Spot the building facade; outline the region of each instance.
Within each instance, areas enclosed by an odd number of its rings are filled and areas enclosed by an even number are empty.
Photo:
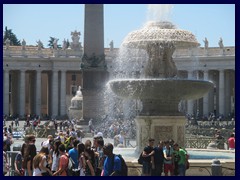
[[[54,118],[66,116],[70,105],[71,99],[74,96],[78,86],[82,86],[82,73],[80,70],[81,58],[83,54],[82,48],[77,50],[71,49],[43,49],[36,47],[27,46],[23,48],[20,46],[3,46],[3,115],[17,115],[22,116],[30,114],[45,116],[47,115]],[[179,49],[174,53],[173,58],[178,70],[178,77],[192,79],[201,79],[213,81],[215,85],[213,90],[209,92],[206,96],[198,100],[193,100],[185,102],[181,102],[181,111],[191,114],[207,115],[212,112],[216,115],[222,115],[227,116],[230,114],[234,114],[235,106],[235,47],[224,47],[224,49],[217,47],[210,47],[207,49],[200,47],[196,49]],[[105,58],[110,76],[110,80],[114,75],[113,69],[119,49],[114,48],[105,48]]]

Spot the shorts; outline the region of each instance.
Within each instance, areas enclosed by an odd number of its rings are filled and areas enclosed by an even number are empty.
[[[167,174],[169,172],[173,173],[173,165],[171,164],[164,164],[164,173]]]
[[[151,163],[149,162],[143,161],[142,172],[142,174],[150,174],[151,172]]]

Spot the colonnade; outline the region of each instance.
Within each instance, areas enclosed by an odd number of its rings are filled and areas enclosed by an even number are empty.
[[[4,115],[8,115],[12,112],[12,113],[17,114],[21,117],[29,113],[32,114],[41,115],[43,114],[42,110],[43,104],[42,99],[46,98],[47,113],[53,117],[60,115],[67,115],[66,108],[66,70],[61,70],[45,71],[41,69],[37,70],[14,70],[4,69],[3,76],[4,76],[3,81],[4,84],[3,89],[3,111]],[[47,78],[42,78],[43,73],[47,73]],[[26,102],[28,102],[29,106],[33,105],[33,107],[28,108]],[[12,75],[16,72],[16,76]],[[33,78],[33,81],[29,79]],[[45,94],[43,98],[43,93]]]
[[[198,70],[194,71],[193,70],[187,71],[187,78],[190,79],[198,79],[209,80],[213,82],[215,86],[213,90],[212,90],[202,98],[202,110],[201,114],[204,115],[208,115],[210,111],[211,112],[215,113],[217,115],[222,115],[226,116],[230,113],[234,112],[234,99],[235,93],[234,95],[235,81],[235,70],[221,69],[217,69],[219,70],[206,70],[202,71]],[[194,104],[196,104],[198,100],[188,100],[187,103],[187,113],[191,115],[196,114],[196,109],[201,109],[201,108],[196,106],[194,110]],[[199,103],[198,106],[200,106]]]

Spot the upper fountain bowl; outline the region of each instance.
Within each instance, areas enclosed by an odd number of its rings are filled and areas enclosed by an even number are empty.
[[[177,29],[175,27],[171,22],[165,21],[160,22],[150,21],[145,25],[142,29],[130,32],[123,41],[122,46],[126,46],[132,48],[140,48],[145,49],[149,44],[154,43],[166,44],[170,42],[174,44],[177,48],[183,48],[196,47],[200,45],[197,41],[194,35],[190,32],[185,30]]]
[[[215,85],[209,81],[197,80],[181,79],[161,78],[163,79],[118,79],[112,80],[108,82],[113,92],[118,96],[123,98],[138,99],[152,99],[168,101],[176,101],[193,99],[197,99],[202,97]]]

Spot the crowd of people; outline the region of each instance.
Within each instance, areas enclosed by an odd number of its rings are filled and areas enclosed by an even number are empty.
[[[186,169],[188,169],[189,164],[188,160],[189,156],[186,150],[182,147],[181,147],[171,139],[169,140],[164,141],[160,140],[155,148],[154,145],[155,140],[151,137],[148,141],[148,144],[144,149],[141,154],[139,158],[143,159],[142,160],[142,175],[145,176],[161,176],[163,172],[165,176],[185,176]]]
[[[108,176],[119,175],[121,170],[121,162],[119,157],[113,154],[113,150],[114,146],[110,142],[104,145],[104,141],[101,132],[94,136],[93,140],[87,139],[84,143],[78,139],[69,131],[64,137],[62,131],[55,139],[52,135],[48,135],[47,139],[41,143],[41,148],[38,153],[37,149],[35,145],[36,139],[35,135],[26,135],[25,140],[21,147],[21,149],[15,157],[14,164],[14,176]],[[3,167],[9,167],[6,153],[8,150],[6,141],[8,140],[4,139],[3,144],[3,155],[4,159],[3,163]],[[3,175],[7,174],[8,170],[3,168]],[[72,163],[72,167],[70,170],[69,167],[70,159]]]

